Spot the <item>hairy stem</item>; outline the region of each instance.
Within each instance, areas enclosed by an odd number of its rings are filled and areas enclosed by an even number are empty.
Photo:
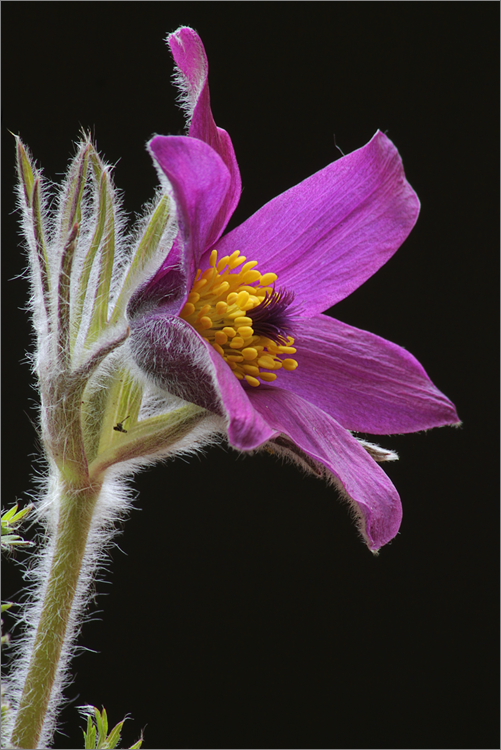
[[[100,486],[81,489],[67,488],[61,498],[54,550],[40,618],[37,628],[32,653],[11,739],[13,747],[34,749],[38,748],[58,674],[64,666],[61,661],[67,650],[62,647],[71,636],[72,610],[78,589],[95,506],[99,496]]]

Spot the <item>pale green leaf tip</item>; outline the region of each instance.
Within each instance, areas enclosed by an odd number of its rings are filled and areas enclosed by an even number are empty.
[[[108,735],[108,719],[106,710],[103,707],[102,711],[93,706],[82,707],[87,714],[87,730],[83,730],[85,745],[85,750],[114,750],[117,748],[121,738],[121,733],[125,719],[117,723]],[[143,738],[141,733],[140,739],[129,749],[132,750],[142,748]]]

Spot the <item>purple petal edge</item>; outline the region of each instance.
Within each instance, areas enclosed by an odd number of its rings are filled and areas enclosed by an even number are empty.
[[[250,259],[259,261],[261,272],[273,272],[279,275],[279,285],[293,291],[305,317],[323,312],[350,294],[375,273],[399,248],[415,224],[419,211],[419,200],[406,180],[400,156],[395,146],[384,134],[378,131],[368,144],[331,164],[269,202],[243,223],[220,240],[218,247],[222,255],[230,254],[237,248]]]
[[[172,185],[179,214],[178,218],[184,243],[183,249],[184,259],[192,279],[201,259],[204,250],[215,240],[218,231],[215,220],[228,192],[230,181],[230,173],[221,158],[212,148],[202,141],[184,136],[156,136],[148,144],[151,154]]]
[[[197,32],[188,27],[182,27],[168,36],[168,43],[177,67],[175,79],[181,90],[181,97],[190,120],[189,136],[203,141],[212,147],[220,156],[230,172],[230,186],[215,221],[215,235],[220,236],[239,202],[242,188],[239,168],[230,136],[224,129],[217,127],[212,114],[208,78],[208,61],[203,43]]]
[[[394,538],[400,528],[402,511],[399,495],[388,477],[357,440],[330,416],[299,396],[278,388],[270,389],[257,389],[251,393],[252,404],[273,429],[291,439],[306,455],[326,467],[326,478],[330,477],[350,502],[358,520],[358,527],[369,549],[376,551]]]
[[[446,425],[458,425],[460,421],[453,403],[433,384],[422,366],[411,353],[399,346],[367,331],[361,330],[325,315],[320,315],[307,320],[297,320],[293,331],[297,352],[294,356],[300,365],[295,372],[280,371],[279,382],[280,386],[291,390],[328,413],[347,429],[372,434],[397,434],[414,432]]]

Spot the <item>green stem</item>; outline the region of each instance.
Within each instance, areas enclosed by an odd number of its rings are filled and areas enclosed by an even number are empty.
[[[67,639],[72,610],[79,583],[95,506],[101,486],[79,490],[68,488],[62,497],[54,551],[40,619],[35,637],[32,654],[11,740],[13,747],[32,749],[38,747],[54,686],[58,673],[64,644]]]

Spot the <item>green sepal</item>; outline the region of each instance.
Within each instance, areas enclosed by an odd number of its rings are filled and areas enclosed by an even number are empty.
[[[102,167],[98,181],[99,204],[97,218],[97,223],[91,243],[84,262],[79,281],[78,289],[76,295],[76,301],[72,319],[72,323],[77,334],[79,330],[82,320],[82,315],[88,292],[88,284],[91,271],[97,251],[100,247],[106,223],[107,206],[108,196],[108,176],[101,164]],[[92,151],[91,156],[95,174],[98,168],[94,166],[95,159],[100,165],[101,163],[98,156]],[[87,300],[87,304],[92,304],[92,300]],[[76,334],[73,342],[76,340]]]
[[[66,189],[62,203],[62,211],[60,229],[61,237],[62,241],[66,242],[66,237],[72,232],[75,223],[80,223],[82,218],[82,200],[87,180],[87,176],[89,157],[92,147],[89,141],[85,140],[81,145],[79,150],[72,162],[68,174],[68,180],[66,184]]]
[[[17,165],[20,179],[23,186],[26,205],[31,208],[33,204],[33,192],[36,176],[36,171],[32,164],[27,150],[19,137],[15,135],[16,141]]]
[[[98,481],[107,469],[115,464],[142,457],[168,453],[169,447],[173,446],[194,428],[207,414],[206,410],[191,403],[187,403],[180,408],[167,413],[148,418],[140,421],[113,443],[104,452],[99,454],[89,466],[89,474],[92,481]]]
[[[65,370],[70,363],[72,346],[71,319],[71,292],[73,261],[78,247],[80,227],[82,219],[82,203],[87,181],[89,158],[92,147],[90,141],[86,140],[80,144],[79,151],[71,163],[61,202],[59,233],[59,243],[62,247],[62,254],[57,284],[57,296],[58,352]]]
[[[91,151],[91,161],[96,181],[99,186],[99,214],[97,231],[92,243],[89,255],[99,250],[100,256],[100,270],[95,299],[92,304],[93,312],[87,335],[86,344],[87,346],[94,342],[107,324],[108,319],[109,297],[113,272],[115,252],[116,230],[116,222],[113,191],[108,171],[95,150]]]
[[[71,373],[64,372],[47,385],[47,401],[55,404],[47,421],[47,437],[50,441],[52,455],[64,480],[72,487],[88,488],[88,464],[82,428],[82,397],[92,375],[105,359],[116,349],[124,343],[130,334],[130,328],[126,327],[115,339],[103,344],[93,352],[83,364]]]
[[[61,267],[59,278],[57,302],[58,316],[58,347],[59,355],[66,369],[69,365],[71,354],[71,320],[70,322],[71,280],[73,262],[78,242],[79,236],[80,225],[75,222],[64,246],[61,262]]]
[[[84,435],[87,454],[90,462],[105,451],[114,443],[121,442],[121,438],[129,432],[137,422],[141,406],[143,393],[141,385],[135,380],[127,369],[120,368],[110,375],[110,379],[106,382],[105,387],[93,395],[85,407],[91,413],[100,415],[96,425],[96,419],[85,422]],[[118,427],[124,423],[123,431]]]
[[[130,294],[130,290],[136,286],[137,278],[142,274],[143,270],[147,264],[155,254],[169,222],[170,214],[170,199],[168,194],[164,194],[160,199],[157,206],[140,242],[116,302],[114,308],[110,321],[112,325],[118,321],[123,314]]]
[[[35,242],[35,252],[37,256],[42,290],[46,315],[49,320],[50,304],[49,297],[51,280],[49,261],[42,215],[41,178],[32,161],[30,154],[19,137],[15,135],[16,141],[16,156],[19,179],[23,187],[24,201],[28,212],[31,216],[31,220]]]

